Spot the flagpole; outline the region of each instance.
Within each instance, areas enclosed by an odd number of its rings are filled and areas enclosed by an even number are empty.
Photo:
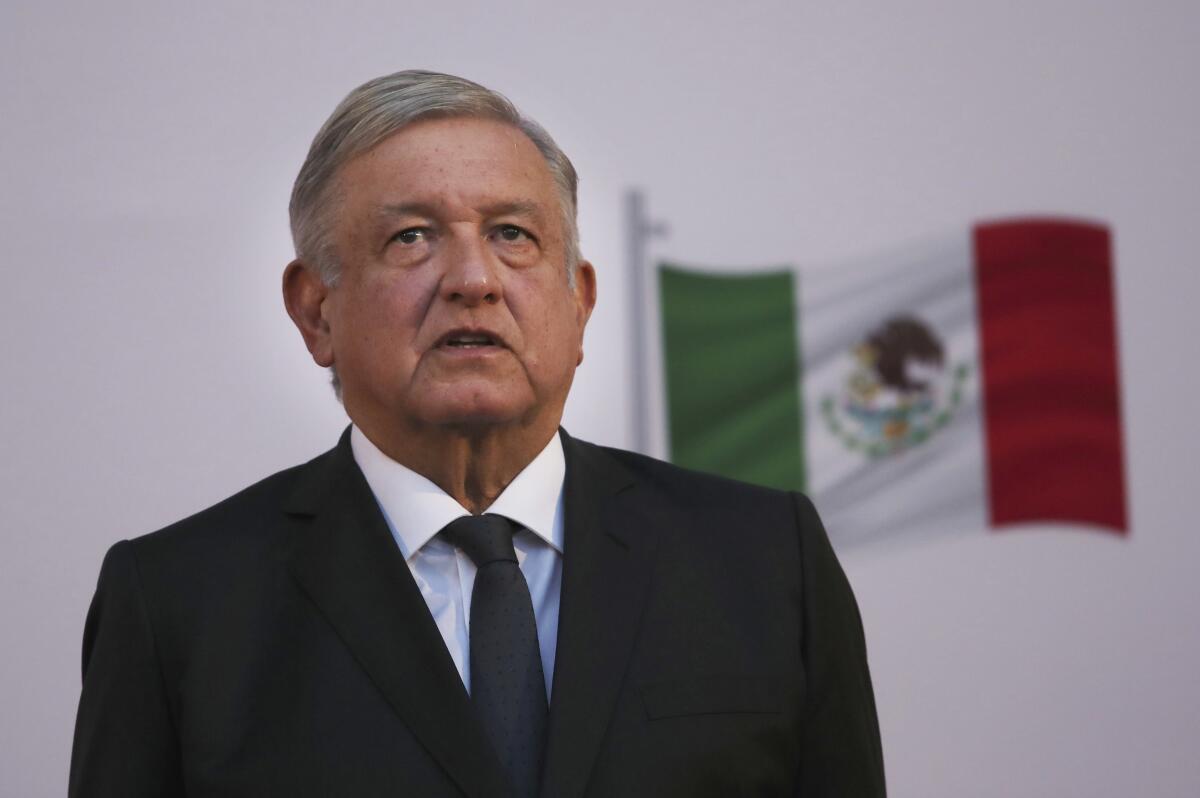
[[[633,450],[650,455],[648,367],[646,353],[649,337],[647,329],[645,296],[647,288],[647,252],[650,239],[667,235],[666,224],[652,221],[647,215],[645,197],[640,189],[633,188],[626,190],[624,197],[627,244],[627,270],[630,288],[631,331],[629,340],[632,369],[631,392],[631,414],[633,422]]]

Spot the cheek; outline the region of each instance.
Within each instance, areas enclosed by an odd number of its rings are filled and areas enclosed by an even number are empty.
[[[340,310],[341,328],[335,344],[340,343],[357,360],[371,359],[392,360],[397,357],[408,358],[414,350],[421,320],[420,307],[413,301],[417,293],[400,285],[377,281],[362,285],[348,300]]]
[[[537,365],[549,376],[559,377],[565,371],[570,371],[578,362],[579,338],[574,307],[567,295],[556,297],[556,303],[545,303],[536,322],[532,327],[534,350],[537,354]]]

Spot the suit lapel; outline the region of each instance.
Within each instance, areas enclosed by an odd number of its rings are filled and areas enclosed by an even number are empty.
[[[470,701],[434,621],[390,533],[375,500],[352,455],[347,432],[333,451],[307,465],[286,508],[292,514],[313,517],[291,551],[291,572],[407,726],[468,796],[484,798],[509,795],[505,774],[473,712]]]
[[[656,524],[636,510],[637,489],[629,472],[601,449],[572,439],[562,432],[566,454],[564,562],[559,627],[546,756],[541,795],[562,798],[582,795],[625,675],[651,579],[657,544]]]

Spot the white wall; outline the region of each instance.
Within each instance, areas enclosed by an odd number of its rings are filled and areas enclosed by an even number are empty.
[[[0,640],[0,796],[62,795],[79,682],[79,635],[103,550],[114,540],[150,531],[332,445],[345,420],[282,311],[277,279],[290,254],[285,207],[291,181],[314,131],[344,92],[373,75],[416,66],[461,73],[504,91],[553,132],[581,170],[583,245],[600,270],[600,302],[566,420],[574,434],[615,445],[629,441],[628,408],[612,396],[625,379],[626,327],[619,198],[623,187],[639,184],[673,231],[661,252],[697,262],[744,264],[848,259],[997,214],[1052,210],[1108,220],[1116,232],[1119,331],[1133,532],[1130,539],[1046,528],[847,555],[867,627],[893,796],[1196,796],[1200,787],[1195,757],[1200,710],[1197,566],[1200,542],[1185,511],[1196,488],[1195,360],[1200,141],[1200,5],[1191,2],[757,3],[593,3],[574,10],[550,0],[505,6],[471,0],[429,8],[382,2],[318,3],[76,3],[74,9],[8,0],[0,11],[0,229],[4,400],[0,405]]]

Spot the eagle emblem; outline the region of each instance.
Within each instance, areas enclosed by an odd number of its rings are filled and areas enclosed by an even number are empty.
[[[889,319],[866,336],[852,351],[852,367],[837,395],[826,395],[820,402],[821,414],[830,430],[850,449],[861,451],[870,457],[883,457],[920,444],[948,423],[961,402],[969,368],[964,362],[947,374],[945,347],[928,324],[913,316],[902,315]]]

